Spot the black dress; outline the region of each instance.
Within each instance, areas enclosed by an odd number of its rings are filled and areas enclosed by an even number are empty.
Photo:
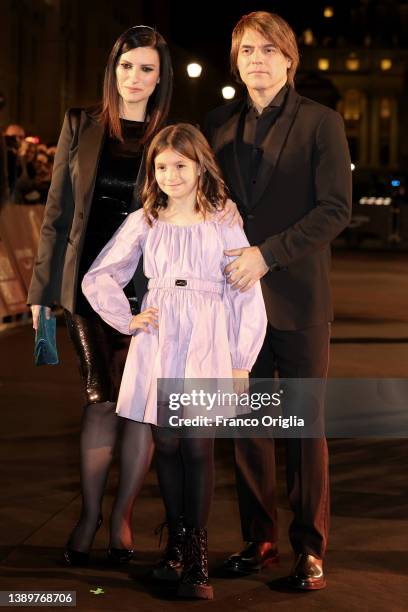
[[[78,357],[81,376],[83,381],[87,404],[109,401],[116,402],[131,336],[121,334],[109,326],[94,312],[81,291],[81,285],[83,277],[99,253],[130,213],[134,189],[142,157],[143,149],[140,143],[145,127],[144,123],[121,119],[124,143],[106,135],[102,148],[97,173],[92,203],[87,225],[78,275],[76,308],[74,315],[65,310],[67,326]],[[133,314],[139,311],[132,281],[125,289]]]

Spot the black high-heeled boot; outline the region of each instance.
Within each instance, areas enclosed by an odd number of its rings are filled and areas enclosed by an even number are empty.
[[[89,559],[89,552],[84,552],[73,549],[70,545],[70,538],[65,547],[63,555],[65,561],[67,565],[72,566],[77,566],[79,567],[88,565]],[[98,518],[97,525],[95,530],[95,534],[101,526],[103,522],[103,518],[101,513]]]
[[[163,523],[156,532],[157,534],[160,530],[160,543],[161,541],[161,535],[164,527],[167,526],[168,530],[168,537],[165,551],[162,559],[157,564],[153,571],[153,578],[160,581],[171,582],[178,581],[181,577],[184,568],[183,557],[183,550],[185,535],[185,528],[181,517],[176,524],[170,525]]]
[[[210,585],[208,573],[208,554],[207,531],[205,528],[186,528],[183,551],[184,559],[184,571],[176,594],[181,597],[204,599],[213,599],[213,587]]]

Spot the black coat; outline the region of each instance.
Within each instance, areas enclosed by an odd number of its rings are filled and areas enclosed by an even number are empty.
[[[92,203],[97,170],[105,133],[104,126],[96,119],[95,108],[88,109],[70,109],[66,113],[56,152],[51,184],[47,200],[41,232],[38,252],[28,295],[28,303],[46,305],[59,304],[71,312],[75,310],[78,271],[88,219]],[[137,179],[131,209],[135,210],[141,206],[137,195],[144,178],[144,163],[142,159]],[[139,298],[143,296],[144,288],[140,265],[134,279],[137,294]]]
[[[268,272],[262,279],[262,287],[269,321],[274,328],[285,330],[302,329],[331,321],[333,316],[329,279],[330,261],[330,243],[348,224],[351,212],[351,164],[342,118],[337,112],[299,95],[290,86],[283,110],[261,144],[264,153],[251,197],[247,196],[237,154],[237,128],[246,100],[235,101],[211,111],[206,118],[204,131],[216,155],[232,197],[238,205],[245,222],[245,228],[250,244],[259,246],[266,262],[271,266],[276,259],[281,269]]]

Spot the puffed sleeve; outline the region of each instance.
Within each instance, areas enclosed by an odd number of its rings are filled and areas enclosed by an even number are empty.
[[[232,288],[230,284],[226,283],[224,293],[224,306],[226,314],[229,343],[233,368],[251,371],[262,346],[266,334],[267,318],[260,282],[258,281],[252,288],[244,292]],[[220,224],[225,249],[233,249],[250,246],[244,232],[238,224],[228,228],[226,224]],[[225,257],[224,266],[233,261],[236,257]]]
[[[122,333],[132,335],[128,328],[132,318],[130,306],[123,290],[133,276],[143,251],[144,242],[148,229],[142,208],[130,214],[103,249],[91,266],[89,270],[85,275],[81,286],[84,294],[94,310],[110,325]]]

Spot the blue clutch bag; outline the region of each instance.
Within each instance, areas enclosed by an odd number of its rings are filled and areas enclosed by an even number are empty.
[[[59,361],[56,344],[56,318],[52,315],[50,319],[46,319],[44,306],[41,306],[38,324],[38,328],[35,337],[34,355],[35,365],[55,365],[59,363]]]

